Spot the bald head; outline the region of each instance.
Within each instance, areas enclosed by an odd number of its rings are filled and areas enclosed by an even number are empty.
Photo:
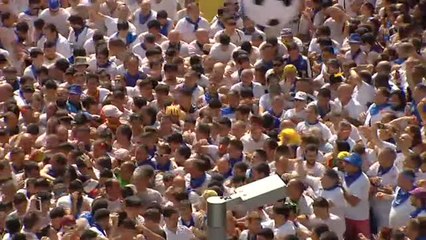
[[[10,84],[6,83],[2,83],[4,84],[0,84],[0,103],[2,103],[13,97],[13,88]]]
[[[174,43],[178,43],[180,40],[180,34],[179,32],[175,30],[171,30],[169,34],[168,33],[168,38],[170,42]]]
[[[344,105],[346,105],[352,97],[353,88],[351,85],[344,83],[340,85],[337,90],[337,94],[339,99],[342,103]]]
[[[185,180],[182,176],[178,175],[179,176],[176,176],[173,180],[172,186],[176,188],[181,188],[185,189]]]

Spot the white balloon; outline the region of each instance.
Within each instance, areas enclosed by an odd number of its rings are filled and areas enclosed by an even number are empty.
[[[303,0],[241,0],[241,6],[243,10],[244,15],[251,19],[257,24],[265,27],[269,27],[282,26],[286,24],[295,19],[295,18],[299,13],[300,5]]]

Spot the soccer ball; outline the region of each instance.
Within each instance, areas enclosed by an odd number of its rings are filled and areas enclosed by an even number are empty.
[[[286,24],[295,19],[295,18],[299,13],[300,6],[303,0],[241,0],[242,13],[249,18],[257,24],[266,27],[271,27],[282,26]]]

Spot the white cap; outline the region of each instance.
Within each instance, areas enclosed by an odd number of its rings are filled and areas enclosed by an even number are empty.
[[[122,113],[116,106],[112,105],[105,105],[102,109],[102,113],[103,113],[105,117],[113,117],[118,118],[123,115],[123,111]]]
[[[304,92],[298,91],[295,95],[294,99],[296,100],[307,101],[307,94]]]

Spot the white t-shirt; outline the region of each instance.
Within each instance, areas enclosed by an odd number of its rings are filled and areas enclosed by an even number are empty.
[[[296,112],[296,110],[297,109],[293,108],[286,111],[285,110],[284,116],[283,118],[287,120],[298,119],[296,120],[302,121],[306,118],[306,114],[305,110],[299,111],[301,112]]]
[[[177,1],[175,0],[151,0],[151,6],[152,10],[156,11],[165,10],[167,13],[169,18],[173,19],[171,20],[176,20],[177,6]]]
[[[315,124],[310,124],[305,121],[297,124],[296,130],[301,133],[313,128],[318,128],[320,131],[321,129],[322,137],[325,141],[326,140],[330,139],[332,135],[330,129],[324,124],[320,122],[318,122]]]
[[[341,110],[343,110],[347,111],[349,117],[355,119],[359,119],[360,115],[364,112],[366,111],[366,106],[364,106],[362,105],[353,98],[345,105],[344,107],[339,99],[336,99],[336,105],[340,107]]]
[[[343,186],[348,193],[360,199],[360,202],[356,206],[352,206],[346,202],[345,217],[351,220],[357,220],[361,221],[369,219],[369,198],[370,182],[366,174],[363,173],[348,187],[346,181],[343,181]]]
[[[71,195],[69,194],[64,196],[63,196],[58,199],[56,205],[59,207],[63,207],[65,209],[70,209],[72,208]],[[88,198],[90,197],[83,196],[83,201],[90,207],[93,200],[94,199]]]
[[[346,230],[346,227],[345,220],[338,216],[331,213],[330,214],[328,219],[322,219],[318,218],[314,215],[309,216],[310,220],[310,224],[313,226],[320,224],[325,224],[329,227],[330,231],[332,231],[336,233],[339,238],[339,240],[343,240],[343,237]]]
[[[45,23],[46,24],[50,23],[55,25],[59,33],[64,36],[68,36],[69,32],[69,28],[70,26],[68,20],[69,16],[70,18],[70,13],[61,7],[56,14],[52,15],[50,10],[48,8],[46,9],[45,9],[40,13],[39,18],[44,19]],[[61,50],[58,47],[57,51]]]
[[[180,43],[179,56],[185,58],[189,56],[189,47],[187,43],[182,41],[180,41]],[[161,48],[163,51],[165,53],[169,47],[169,41],[163,41],[165,42],[161,43]]]
[[[304,166],[304,167],[308,174],[309,175],[316,177],[322,177],[326,169],[324,165],[318,162],[315,162],[315,164],[312,168],[308,168],[307,163],[306,161],[303,162]]]
[[[236,29],[234,33],[230,36],[231,42],[237,46],[241,45],[241,44],[243,41],[244,34],[241,30],[237,29]],[[226,30],[220,30],[215,34],[214,38],[217,44],[218,42],[219,44],[219,36]]]
[[[73,55],[72,53],[71,46],[67,39],[63,36],[60,34],[59,33],[58,38],[56,44],[56,52],[62,55],[66,58],[68,59],[69,58]],[[38,41],[37,45],[40,49],[44,49],[44,44],[47,40],[48,39],[44,36]]]
[[[274,227],[274,234],[275,238],[279,239],[280,238],[284,238],[288,235],[295,235],[296,233],[296,229],[294,225],[291,221],[287,221],[286,223],[278,227]]]
[[[133,22],[136,28],[136,33],[139,34],[143,33],[147,31],[148,31],[147,25],[149,21],[156,20],[157,12],[152,10],[151,9],[151,13],[147,20],[144,22],[142,22],[140,18],[141,10],[142,9],[137,9],[134,13],[134,20]]]
[[[260,99],[265,93],[264,87],[259,83],[257,82],[252,82],[252,89],[254,97],[255,98]],[[230,90],[240,92],[243,87],[242,82],[240,82],[233,85]]]
[[[250,133],[246,133],[241,139],[242,142],[244,147],[244,152],[249,153],[250,153],[258,149],[263,149],[264,144],[267,139],[270,137],[265,134],[262,134],[261,138],[257,141],[255,141],[252,137]]]
[[[195,32],[196,32],[194,24],[191,23],[186,20],[186,18],[183,18],[178,21],[175,27],[175,30],[179,32],[183,41],[189,43],[195,40],[196,39]],[[198,25],[198,29],[205,29],[209,30],[210,28],[209,22],[205,19],[201,17],[200,18]]]
[[[397,229],[401,227],[406,226],[407,222],[411,219],[410,213],[416,210],[416,209],[411,203],[410,198],[409,198],[404,201],[404,202],[397,206],[392,204],[390,209],[389,216],[389,226],[390,228]],[[395,191],[397,194],[399,190],[400,192],[401,190],[398,186]]]
[[[167,238],[167,240],[190,240],[195,238],[195,236],[190,229],[185,226],[178,225],[177,227],[177,231],[175,232],[174,232],[170,230],[166,227],[164,227],[164,230],[166,234]]]
[[[87,40],[91,39],[94,33],[94,30],[87,27],[85,27],[83,31],[76,37],[73,29],[71,29],[68,38],[68,42],[72,45],[74,49],[77,48],[83,48],[84,45]]]
[[[223,63],[227,63],[231,60],[233,51],[237,48],[236,45],[235,45],[231,43],[227,46],[225,46],[219,43],[214,43],[210,50],[210,56],[215,60]]]

